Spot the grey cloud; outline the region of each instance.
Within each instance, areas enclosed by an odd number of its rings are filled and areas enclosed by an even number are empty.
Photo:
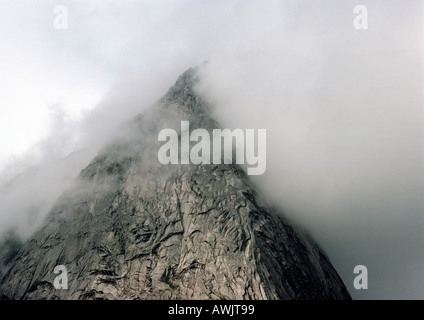
[[[203,71],[199,92],[213,107],[214,115],[224,128],[267,128],[267,170],[264,176],[251,177],[265,198],[282,209],[289,218],[309,230],[329,255],[354,298],[423,298],[424,279],[420,273],[424,265],[423,240],[423,168],[423,34],[422,5],[414,1],[364,1],[369,11],[369,30],[357,31],[352,26],[354,1],[266,1],[201,1],[183,1],[178,3],[126,2],[75,2],[64,3],[70,8],[71,37],[65,38],[57,33],[42,33],[52,47],[59,44],[71,63],[80,63],[118,83],[111,88],[96,108],[77,121],[66,119],[66,113],[56,112],[49,137],[33,148],[32,152],[9,168],[11,173],[37,163],[42,167],[52,159],[82,148],[91,150],[73,165],[53,170],[14,191],[12,198],[2,198],[2,226],[27,224],[26,216],[9,212],[27,212],[34,200],[41,200],[40,219],[59,193],[68,183],[59,182],[66,173],[76,174],[103,143],[113,136],[120,124],[154,103],[186,68],[208,60],[209,64]],[[360,263],[369,268],[369,291],[358,291],[353,288],[353,267]],[[26,236],[31,228],[22,227]]]

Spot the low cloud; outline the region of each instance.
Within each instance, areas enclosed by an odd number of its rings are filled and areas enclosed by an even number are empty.
[[[40,222],[57,197],[97,152],[101,146],[119,130],[119,125],[149,107],[166,92],[179,74],[189,67],[210,61],[202,71],[198,93],[213,106],[213,115],[224,128],[267,129],[267,167],[265,175],[251,178],[266,199],[281,208],[285,215],[311,232],[328,254],[354,298],[423,298],[424,279],[420,273],[424,266],[423,247],[423,190],[423,62],[422,5],[414,1],[365,1],[369,14],[369,30],[354,30],[353,23],[355,1],[320,1],[312,4],[308,1],[229,1],[224,3],[202,1],[160,2],[152,6],[147,2],[65,2],[70,11],[70,38],[47,33],[45,44],[59,43],[70,62],[90,69],[86,74],[100,74],[108,79],[109,89],[95,108],[73,118],[60,102],[51,106],[49,134],[2,170],[3,184],[21,171],[26,173],[2,190],[0,197],[1,221],[0,234],[13,227],[24,237],[28,236]],[[369,288],[366,292],[353,290],[353,267],[360,264],[369,268]],[[63,162],[55,160],[76,151]]]

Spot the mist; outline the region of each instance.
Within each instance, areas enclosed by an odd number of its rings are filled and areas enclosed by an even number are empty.
[[[9,100],[1,96],[1,119],[16,117],[6,105],[24,95],[27,103],[16,118],[27,124],[26,114],[38,105],[42,117],[30,117],[43,132],[18,153],[11,150],[16,131],[25,129],[10,127],[0,155],[2,191],[0,195],[0,236],[13,228],[24,240],[40,225],[54,202],[107,141],[119,132],[122,124],[154,104],[186,69],[209,61],[202,69],[198,93],[211,105],[214,118],[225,128],[267,129],[267,167],[264,175],[251,178],[263,197],[280,208],[289,219],[308,230],[328,255],[355,299],[424,299],[424,281],[420,271],[424,268],[423,137],[423,5],[415,1],[363,1],[369,12],[369,29],[357,31],[353,26],[355,1],[329,1],[224,1],[65,1],[61,3],[69,8],[69,30],[59,31],[51,27],[53,1],[46,1],[37,6],[28,2],[1,4],[3,12],[13,13],[19,22],[5,21],[12,34],[2,40],[1,49],[14,48],[17,52],[42,47],[31,56],[31,69],[22,67],[23,57],[5,59],[2,64],[12,64],[28,77],[24,83],[3,84],[20,88]],[[32,91],[26,89],[36,87],[40,72],[45,74],[44,87],[60,88],[62,94],[47,90],[44,95],[54,97],[46,103],[44,97],[31,106]],[[353,289],[354,266],[366,265],[369,272],[369,290]],[[13,36],[28,40],[18,46],[11,40]],[[83,100],[70,99],[76,95]]]

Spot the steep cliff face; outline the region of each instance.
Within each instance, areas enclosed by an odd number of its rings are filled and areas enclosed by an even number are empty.
[[[296,230],[277,212],[261,203],[243,170],[236,165],[161,165],[158,160],[158,132],[164,128],[179,128],[181,120],[190,120],[190,129],[201,128],[211,129],[220,127],[209,115],[207,106],[195,93],[193,88],[197,76],[196,69],[190,69],[183,74],[155,107],[128,123],[114,142],[105,147],[80,175],[73,187],[60,197],[42,227],[9,262],[0,282],[0,296],[11,299],[350,299],[347,290],[326,256],[306,234]],[[53,281],[56,276],[53,272],[56,265],[65,265],[68,271],[68,290],[54,289]]]

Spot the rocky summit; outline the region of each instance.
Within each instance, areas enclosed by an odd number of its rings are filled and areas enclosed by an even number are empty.
[[[194,87],[198,80],[198,69],[194,68],[184,72],[161,100],[146,112],[127,123],[113,141],[106,145],[84,170],[80,173],[73,186],[58,199],[41,227],[12,257],[8,257],[6,266],[0,278],[0,296],[4,299],[350,299],[350,295],[328,258],[308,234],[290,225],[281,212],[265,204],[258,196],[243,169],[235,164],[186,164],[164,165],[158,161],[158,132],[164,128],[179,128],[181,121],[190,121],[190,129],[203,128],[209,130],[221,127],[210,117],[210,107],[197,95]],[[67,289],[56,289],[54,282],[58,275],[54,273],[55,266],[66,266],[68,280]]]

